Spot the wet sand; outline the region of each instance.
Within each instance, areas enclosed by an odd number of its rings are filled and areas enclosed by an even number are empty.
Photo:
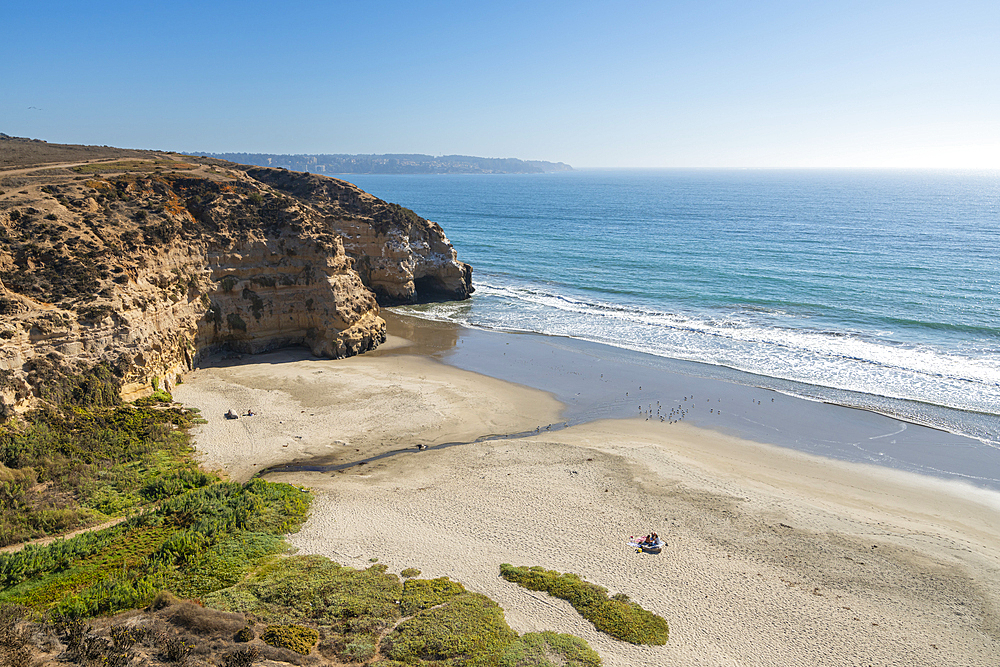
[[[371,355],[340,361],[314,360],[299,352],[282,352],[203,368],[188,375],[174,397],[201,409],[209,423],[196,428],[197,445],[208,462],[239,480],[264,467],[292,461],[347,462],[402,448],[405,453],[331,473],[301,471],[269,474],[267,478],[306,484],[318,492],[311,519],[290,541],[303,553],[322,553],[347,566],[366,567],[374,557],[394,571],[416,566],[424,576],[446,575],[499,601],[516,631],[552,630],[584,636],[608,665],[663,664],[708,665],[996,665],[1000,659],[1000,495],[968,485],[761,444],[684,420],[671,424],[641,417],[589,420],[548,393],[463,370],[437,361],[464,343],[447,325],[392,318],[390,344]],[[496,576],[502,561],[575,572],[615,593],[622,592],[669,620],[672,637],[665,647],[634,647],[598,633],[564,602],[511,585]],[[669,544],[659,556],[637,554],[625,545],[628,536],[656,530]],[[482,436],[538,428],[543,431],[526,438],[474,442]],[[231,407],[241,412],[252,406],[260,415],[227,422],[221,414]],[[416,444],[472,443],[418,452]],[[572,416],[568,429],[544,428]]]

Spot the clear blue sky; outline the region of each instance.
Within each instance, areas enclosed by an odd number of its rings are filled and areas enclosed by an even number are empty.
[[[354,1],[54,2],[35,0],[5,3],[0,48],[0,132],[58,142],[209,152],[464,154],[564,161],[578,167],[1000,167],[1000,2],[793,1],[723,2],[406,2]]]

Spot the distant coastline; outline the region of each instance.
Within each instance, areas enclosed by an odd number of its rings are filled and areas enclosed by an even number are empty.
[[[341,154],[318,154],[314,155],[296,154],[232,153],[188,153],[240,163],[266,167],[282,167],[290,170],[324,174],[493,174],[542,173],[572,171],[572,167],[564,163],[510,158],[489,158],[457,155],[437,156],[418,154],[353,155]]]

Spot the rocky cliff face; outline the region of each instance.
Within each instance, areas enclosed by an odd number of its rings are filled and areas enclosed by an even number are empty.
[[[209,160],[153,159],[22,172],[0,173],[0,412],[26,408],[40,399],[71,400],[74,393],[92,391],[94,382],[109,382],[127,400],[151,393],[156,385],[168,388],[204,354],[223,348],[252,353],[295,344],[307,345],[316,355],[338,358],[374,349],[386,337],[376,294],[393,303],[431,297],[466,298],[471,290],[469,268],[460,262],[438,226],[333,179],[275,170],[252,169],[249,174],[232,165]]]
[[[456,253],[439,225],[419,217],[412,211],[395,204],[385,202],[344,181],[326,177],[278,169],[248,167],[246,173],[253,178],[297,199],[322,214],[327,221],[342,237],[346,253],[355,260],[355,267],[367,287],[373,290],[383,304],[411,303],[432,300],[468,298],[472,292],[472,267],[457,260]]]

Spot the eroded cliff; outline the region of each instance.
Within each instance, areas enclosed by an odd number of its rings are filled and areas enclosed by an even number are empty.
[[[428,298],[466,298],[471,291],[471,269],[459,262],[440,228],[399,207],[381,201],[342,181],[307,174],[252,168],[249,173],[229,163],[172,156],[0,173],[0,410],[24,409],[42,398],[59,403],[107,384],[129,399],[148,394],[157,386],[168,388],[205,353],[224,348],[251,353],[297,344],[308,346],[315,355],[338,358],[371,350],[386,338],[376,294],[393,303]]]
[[[399,205],[385,202],[347,182],[327,177],[272,168],[248,167],[246,173],[253,178],[297,199],[322,214],[329,224],[341,234],[346,253],[355,260],[355,267],[365,284],[376,293],[383,304],[410,303],[431,300],[468,298],[472,292],[472,267],[457,260],[456,253],[440,226]]]

